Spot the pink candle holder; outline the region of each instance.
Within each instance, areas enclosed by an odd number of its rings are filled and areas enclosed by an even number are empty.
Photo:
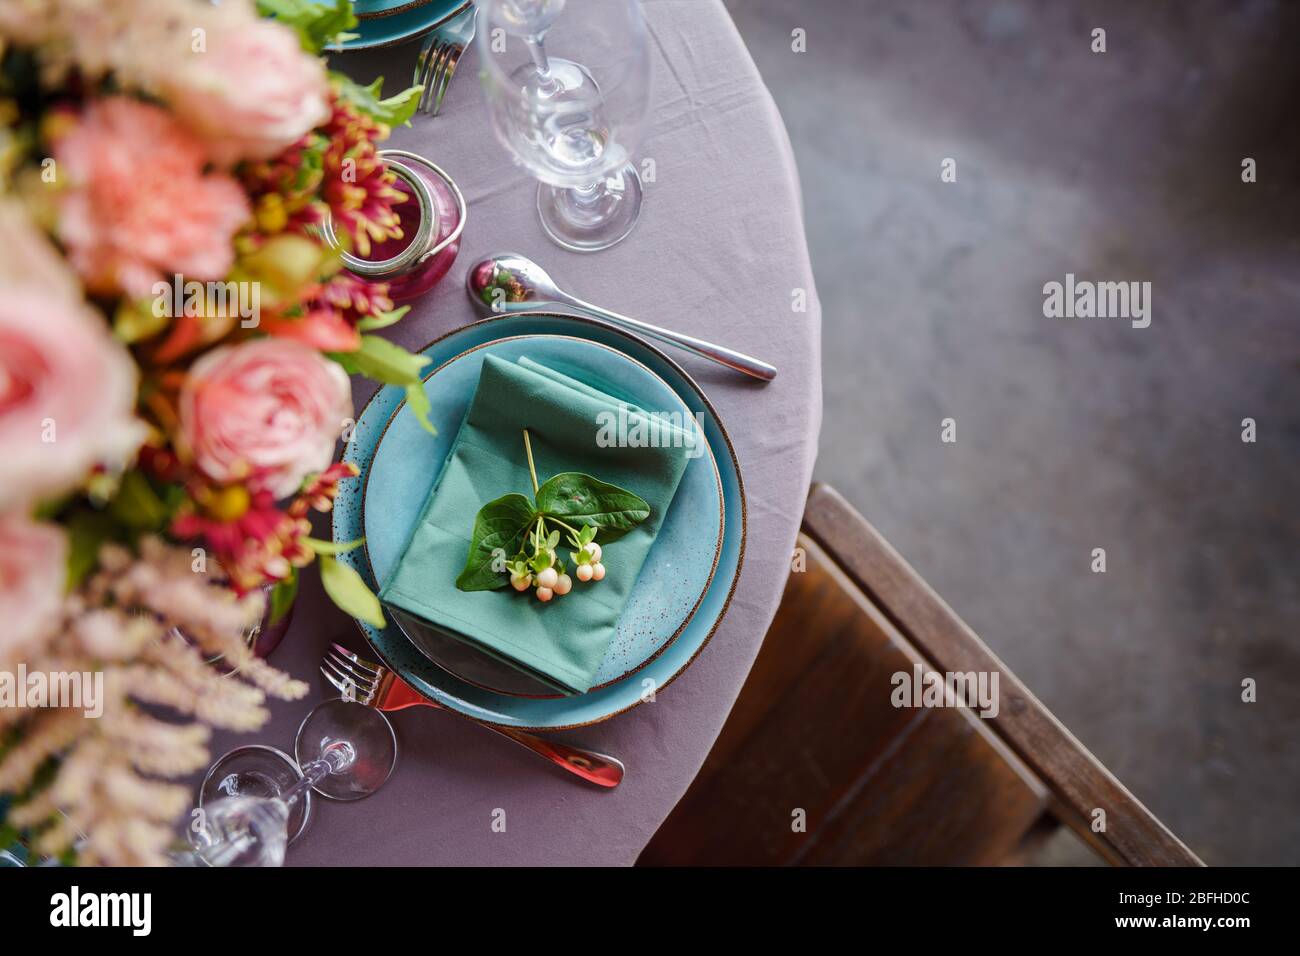
[[[467,208],[462,194],[454,182],[440,167],[417,154],[405,150],[387,149],[377,153],[396,177],[396,187],[407,194],[408,200],[395,206],[403,231],[403,239],[386,241],[373,246],[369,257],[363,258],[341,249],[343,264],[349,272],[365,281],[386,283],[393,301],[410,300],[428,291],[449,271],[457,256],[467,215]],[[326,239],[334,246],[340,246],[328,220],[324,230]]]

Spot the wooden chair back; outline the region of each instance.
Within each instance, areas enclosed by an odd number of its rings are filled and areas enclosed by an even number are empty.
[[[809,498],[794,568],[776,618],[732,713],[693,785],[641,855],[640,865],[990,865],[1015,860],[1026,839],[1058,821],[1069,826],[1111,863],[1139,865],[1201,865],[1197,858],[1070,734],[859,513],[831,488],[815,484]],[[986,691],[997,674],[997,715],[978,716],[972,693],[971,706],[897,706],[905,690],[926,685],[926,672],[984,675]]]

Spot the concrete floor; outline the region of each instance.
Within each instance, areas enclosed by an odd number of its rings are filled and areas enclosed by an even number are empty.
[[[825,416],[817,475],[848,496],[1040,697],[1153,810],[1210,864],[1300,864],[1300,587],[1300,508],[1300,121],[1300,5],[1282,2],[941,2],[937,0],[726,0],[789,127],[802,174],[807,230],[824,313]],[[1042,286],[1069,273],[1096,280],[1143,280],[1153,285],[1152,325],[1140,330],[1121,320],[1045,318]],[[1092,28],[1107,29],[1107,53],[1090,52]],[[1258,183],[1241,182],[1242,158],[1257,160]],[[1091,573],[1092,549],[1106,548],[1107,573]],[[940,442],[941,419],[956,419],[956,443]],[[940,163],[957,160],[957,182],[940,182]],[[1256,679],[1258,703],[1241,701],[1241,682]],[[1245,417],[1257,421],[1258,441],[1240,440]],[[790,50],[795,28],[806,30],[807,52]]]

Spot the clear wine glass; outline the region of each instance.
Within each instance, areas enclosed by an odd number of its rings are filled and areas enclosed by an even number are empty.
[[[647,32],[639,0],[479,0],[477,32],[481,64],[480,74],[495,134],[518,162],[540,181],[536,203],[544,230],[558,244],[574,251],[595,251],[615,245],[631,231],[639,216],[642,200],[642,181],[630,157],[640,144],[649,102],[649,56]]]
[[[188,835],[192,848],[201,861],[213,866],[281,866],[288,846],[300,835],[309,820],[312,790],[328,798],[344,801],[360,799],[376,791],[386,781],[396,764],[397,744],[392,725],[380,711],[340,698],[325,701],[310,712],[301,724],[295,739],[296,761],[275,748],[258,745],[240,747],[225,754],[211,767],[200,788],[199,814]]]

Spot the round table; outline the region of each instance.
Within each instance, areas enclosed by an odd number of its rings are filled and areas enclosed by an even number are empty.
[[[565,252],[544,237],[534,207],[535,185],[493,138],[477,80],[477,52],[467,50],[437,118],[417,114],[412,126],[396,129],[387,145],[419,152],[443,167],[462,188],[470,210],[459,258],[451,273],[387,335],[412,350],[475,318],[462,286],[467,265],[482,255],[509,249],[532,257],[575,294],[631,315],[748,352],[779,366],[777,380],[765,385],[673,349],[667,349],[708,392],[735,443],[748,498],[748,538],[740,580],[727,614],[695,664],[651,702],[606,722],[555,736],[620,758],[628,766],[624,783],[612,791],[596,789],[459,715],[419,707],[391,715],[401,744],[398,767],[382,791],[360,803],[340,804],[316,798],[311,825],[287,855],[288,865],[630,865],[693,780],[732,707],[779,602],[788,570],[815,457],[821,410],[819,309],[804,237],[797,171],[781,118],[726,10],[718,0],[646,0],[654,74],[651,113],[639,158],[654,160],[641,220],[629,238],[612,250],[586,255]],[[291,629],[270,662],[314,685],[308,700],[272,705],[272,721],[255,735],[218,735],[212,755],[254,740],[290,751],[298,723],[317,700],[338,694],[317,674],[320,658],[331,640],[368,652],[358,628],[324,596],[314,570],[305,574]],[[389,94],[410,76],[417,48],[408,45],[335,57],[335,66],[364,81],[384,74]],[[372,382],[356,379],[353,398],[359,411],[375,388]]]

